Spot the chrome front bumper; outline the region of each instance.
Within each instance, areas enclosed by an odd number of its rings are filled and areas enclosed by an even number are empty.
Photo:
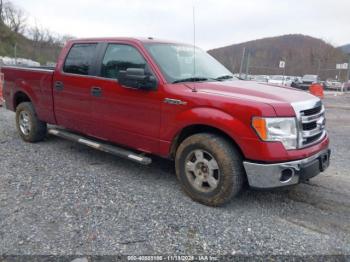
[[[304,180],[308,179],[317,175],[325,170],[329,165],[330,153],[330,149],[326,149],[308,158],[300,160],[295,161],[271,164],[262,164],[251,162],[245,161],[243,162],[246,172],[248,180],[250,186],[254,188],[273,188],[286,186],[293,185],[297,184]]]

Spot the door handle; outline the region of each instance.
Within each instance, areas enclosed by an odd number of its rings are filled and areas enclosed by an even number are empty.
[[[54,85],[55,90],[60,91],[62,91],[64,89],[64,85],[63,82],[59,81],[56,81]]]
[[[96,97],[100,97],[102,94],[102,89],[99,87],[92,87],[91,90],[91,95]]]

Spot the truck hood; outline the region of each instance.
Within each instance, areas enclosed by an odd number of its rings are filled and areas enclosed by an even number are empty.
[[[198,93],[203,93],[222,96],[226,97],[230,97],[240,99],[245,99],[257,102],[268,104],[274,107],[279,104],[290,104],[298,102],[317,99],[316,97],[304,91],[288,87],[277,86],[254,82],[252,81],[244,81],[239,80],[235,81],[211,82],[192,83],[191,87],[196,89]]]

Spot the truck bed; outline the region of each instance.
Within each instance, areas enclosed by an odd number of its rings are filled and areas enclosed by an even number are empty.
[[[4,79],[5,81],[3,94],[6,102],[6,107],[15,112],[19,97],[27,96],[33,103],[40,119],[49,123],[54,123],[53,98],[52,92],[54,68],[50,67],[31,67],[9,66],[5,66],[1,68],[1,72],[4,73]]]

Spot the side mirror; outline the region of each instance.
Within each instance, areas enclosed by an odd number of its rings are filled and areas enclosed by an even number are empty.
[[[151,74],[147,74],[144,69],[140,68],[128,68],[127,70],[123,71],[119,71],[119,73],[117,77],[119,83],[127,87],[136,88],[134,89],[152,90],[156,88],[157,86],[157,82],[156,78],[152,75]]]

